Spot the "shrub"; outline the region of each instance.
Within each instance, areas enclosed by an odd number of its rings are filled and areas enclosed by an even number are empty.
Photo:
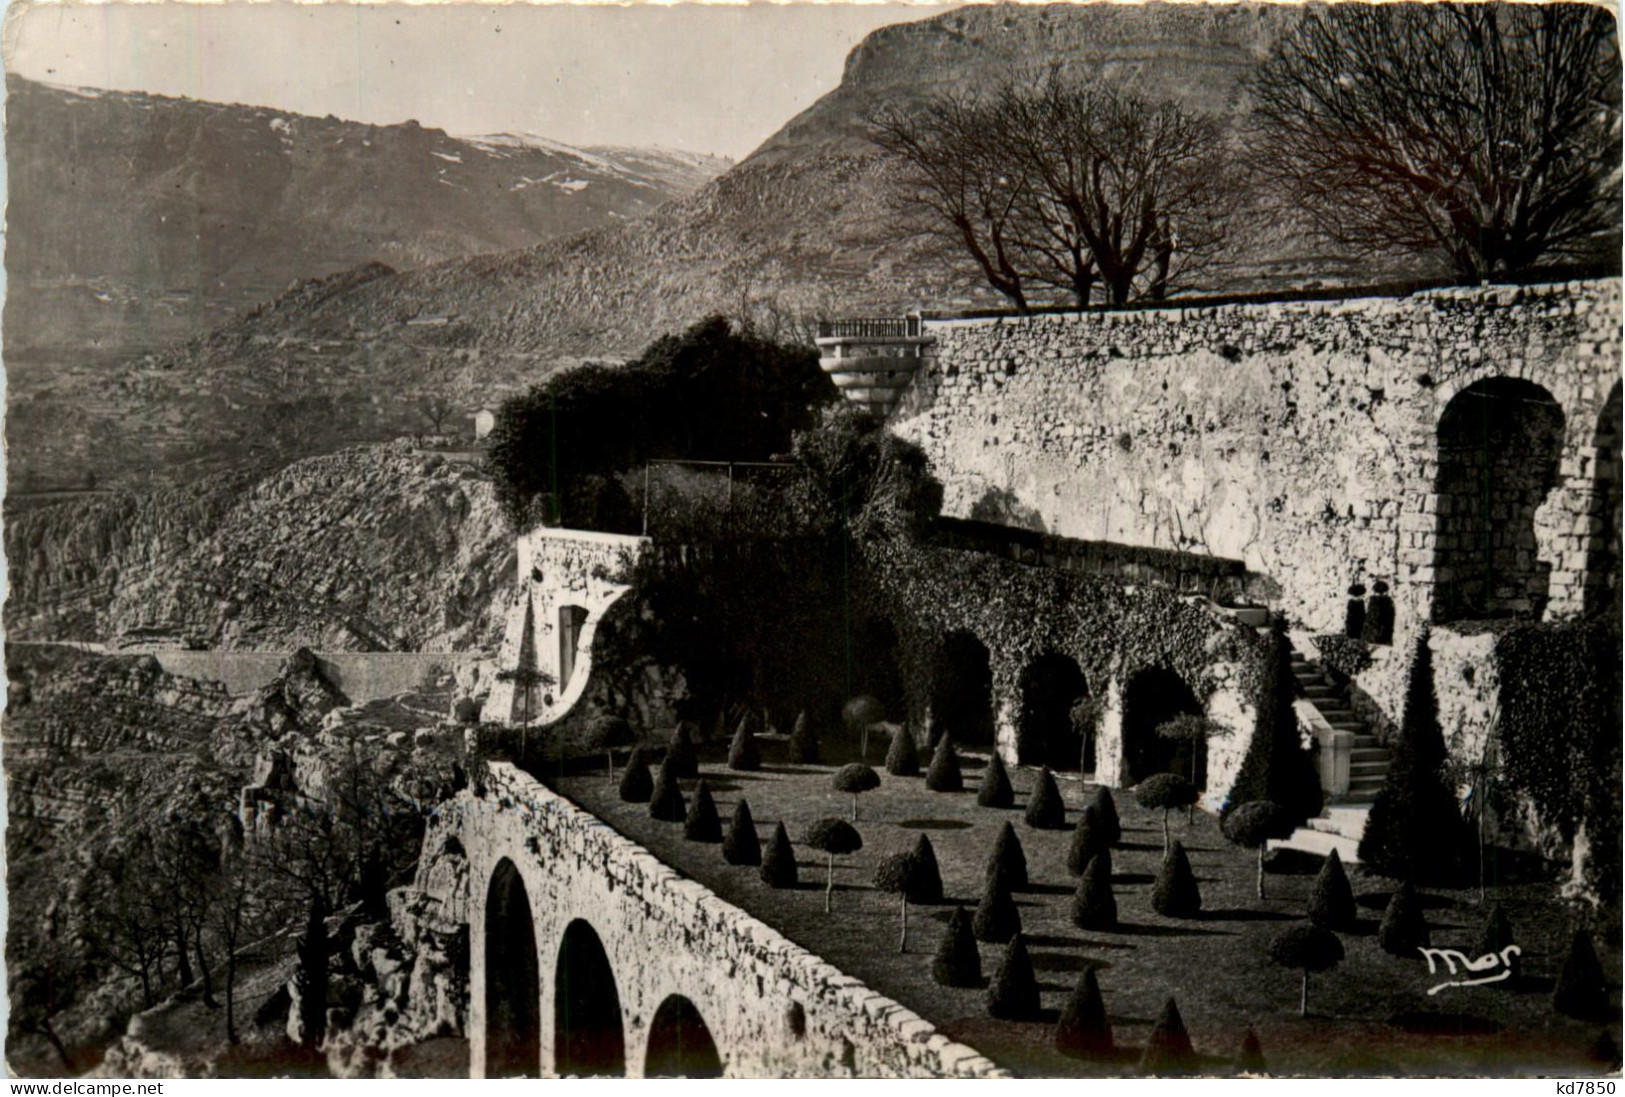
[[[933,960],[932,970],[933,978],[939,985],[962,988],[976,987],[982,982],[980,953],[972,927],[972,919],[963,907],[957,907],[950,918],[946,933]]]
[[[685,721],[676,727],[663,765],[671,767],[676,777],[686,779],[698,778],[698,759],[689,724]]]
[[[1270,637],[1268,658],[1258,682],[1254,700],[1257,713],[1253,735],[1221,815],[1226,816],[1239,804],[1266,800],[1281,805],[1295,826],[1321,811],[1322,801],[1318,770],[1312,753],[1303,747],[1294,705],[1295,680],[1291,667],[1291,644],[1285,634],[1285,623],[1277,619]]]
[[[1010,808],[1014,806],[1014,791],[1001,756],[995,750],[981,778],[977,799],[978,804],[983,807]]]
[[[929,790],[937,792],[961,792],[964,786],[962,773],[957,754],[951,742],[945,736],[935,748],[930,766],[927,772],[925,784]]]
[[[836,791],[848,793],[852,796],[851,820],[855,822],[857,818],[858,804],[858,797],[861,793],[879,787],[881,781],[877,773],[864,763],[851,763],[844,766],[832,776],[832,786]]]
[[[1560,1013],[1583,1020],[1598,1020],[1610,1015],[1608,997],[1603,971],[1589,933],[1582,928],[1574,932],[1555,987],[1552,994],[1552,1006]]]
[[[784,825],[781,821],[776,825],[774,833],[762,858],[759,873],[760,879],[774,889],[792,889],[798,885],[798,874],[795,854]]]
[[[1190,773],[1186,776],[1193,788],[1198,788],[1198,763],[1210,739],[1227,737],[1230,729],[1228,725],[1200,714],[1182,713],[1157,726],[1155,733],[1160,737],[1184,745],[1190,761]],[[1186,806],[1188,824],[1194,820],[1194,806],[1198,799],[1194,796]]]
[[[936,870],[934,853],[930,853],[930,866],[928,870],[917,852],[905,852],[891,855],[883,859],[877,869],[874,886],[880,891],[899,895],[901,899],[901,931],[898,952],[907,952],[908,905],[911,901],[922,902],[939,901],[941,897],[941,882]]]
[[[983,894],[973,918],[972,927],[975,936],[978,940],[996,943],[1002,943],[1011,939],[1020,929],[1020,915],[1014,901],[1008,881],[1002,873],[995,872],[989,874],[985,882]]]
[[[1514,929],[1499,903],[1492,903],[1489,910],[1473,956],[1477,957],[1492,953],[1499,955],[1508,947],[1516,943]],[[1521,968],[1521,953],[1513,952],[1509,956],[1505,965],[1512,975],[1500,985],[1510,984],[1518,980]]]
[[[709,843],[721,842],[722,838],[720,819],[708,783],[702,779],[699,785],[694,803],[690,806],[685,819],[684,836],[686,840]]]
[[[876,698],[866,695],[861,695],[848,701],[842,711],[843,722],[849,735],[858,737],[860,741],[860,759],[867,761],[867,746],[869,730],[875,724],[885,719],[885,709]]]
[[[759,866],[762,862],[762,849],[748,802],[742,798],[736,806],[723,842],[722,850],[725,861],[730,865],[747,866]]]
[[[990,1015],[996,1018],[1011,1020],[1032,1020],[1040,1014],[1040,994],[1035,974],[1022,936],[1018,930],[1010,940],[988,992],[988,1010]]]
[[[1024,819],[1027,825],[1035,829],[1065,829],[1065,805],[1054,777],[1047,765],[1041,770],[1032,795],[1025,810]]]
[[[801,711],[795,721],[789,741],[790,755],[794,761],[809,764],[815,764],[819,762],[820,753],[817,732],[809,719],[806,711]]]
[[[825,901],[825,912],[832,910],[833,874],[835,856],[856,852],[862,848],[863,843],[860,833],[846,821],[836,818],[825,818],[814,825],[808,835],[808,844],[826,853],[828,860],[828,874]]]
[[[650,802],[650,816],[661,821],[681,823],[687,818],[686,805],[670,757],[659,768],[654,794]]]
[[[740,722],[730,745],[728,756],[728,765],[731,770],[746,772],[758,771],[761,767],[761,756],[759,746],[748,713]]]
[[[1141,1074],[1161,1076],[1176,1076],[1194,1073],[1197,1066],[1195,1053],[1175,1000],[1170,996],[1149,1038],[1140,1063]]]
[[[1244,1035],[1239,1052],[1234,1063],[1234,1072],[1238,1074],[1261,1075],[1267,1073],[1267,1066],[1256,1031],[1249,1025]]]
[[[641,748],[635,748],[622,775],[618,790],[620,800],[627,803],[648,803],[653,793],[654,781],[649,769],[647,753]]]
[[[1165,854],[1170,847],[1168,816],[1170,810],[1195,803],[1198,791],[1185,778],[1169,773],[1160,773],[1152,776],[1139,784],[1135,791],[1137,802],[1143,807],[1150,809],[1163,809],[1163,820],[1164,848]]]
[[[1115,1050],[1112,1030],[1105,1009],[1095,970],[1093,966],[1085,968],[1061,1012],[1055,1031],[1055,1046],[1067,1055],[1083,1058],[1112,1056]]]
[[[1098,786],[1090,802],[1095,809],[1102,828],[1102,838],[1108,847],[1114,846],[1121,840],[1122,830],[1114,799],[1110,790],[1104,786]]]
[[[1396,616],[1394,603],[1388,592],[1388,583],[1378,580],[1373,585],[1373,592],[1367,603],[1360,637],[1368,644],[1387,645],[1392,643]]]
[[[1335,680],[1348,681],[1373,666],[1369,645],[1357,637],[1352,638],[1338,634],[1324,634],[1311,637],[1322,667],[1332,672],[1331,677]]]
[[[1455,794],[1446,777],[1448,758],[1439,721],[1428,630],[1424,627],[1414,644],[1400,730],[1393,747],[1387,777],[1373,804],[1359,848],[1360,859],[1379,874],[1416,882],[1452,883],[1459,875],[1464,834]]]
[[[921,768],[918,747],[912,732],[906,725],[897,725],[893,733],[885,762],[887,772],[895,776],[919,776]]]
[[[1074,893],[1071,911],[1071,920],[1080,930],[1113,931],[1117,925],[1117,907],[1111,884],[1110,852],[1103,852],[1092,859],[1087,866]]]
[[[1257,894],[1260,899],[1266,898],[1264,858],[1268,840],[1288,838],[1295,828],[1289,814],[1280,805],[1267,801],[1253,801],[1239,806],[1222,819],[1221,829],[1225,837],[1235,845],[1257,850]]]
[[[1001,877],[1012,891],[1022,891],[1028,889],[1029,883],[1027,863],[1021,843],[1012,825],[1007,821],[1002,827],[986,867],[986,876],[990,879],[996,875]]]
[[[1364,599],[1366,588],[1362,583],[1354,583],[1348,589],[1349,598],[1346,602],[1344,636],[1353,639],[1361,639],[1366,618],[1366,607]]]
[[[919,834],[913,852],[915,860],[915,874],[912,879],[910,900],[920,904],[935,904],[943,902],[944,892],[939,865],[933,846],[926,834]]]
[[[1307,1017],[1309,973],[1330,970],[1344,959],[1344,948],[1334,933],[1315,925],[1304,925],[1291,928],[1273,940],[1270,947],[1270,955],[1273,962],[1280,966],[1297,969],[1303,971],[1300,1004],[1300,1017]]]
[[[1081,875],[1091,860],[1098,854],[1110,848],[1104,839],[1104,827],[1100,819],[1098,807],[1092,803],[1084,808],[1075,826],[1067,858],[1067,870],[1074,875]]]
[[[1182,843],[1176,840],[1164,859],[1153,889],[1153,908],[1165,917],[1184,918],[1197,917],[1202,903],[1198,885]]]
[[[1403,882],[1390,899],[1380,923],[1377,936],[1379,945],[1390,954],[1414,959],[1419,956],[1418,949],[1430,944],[1430,934],[1421,899],[1408,882]]]
[[[589,745],[605,751],[607,766],[607,775],[610,780],[614,781],[613,762],[613,753],[615,749],[633,745],[635,741],[633,729],[627,720],[617,715],[602,715],[593,720],[588,728],[587,740]]]
[[[1357,909],[1354,897],[1338,851],[1334,848],[1324,862],[1315,880],[1308,898],[1307,911],[1310,923],[1325,929],[1336,931],[1350,931],[1357,920]]]

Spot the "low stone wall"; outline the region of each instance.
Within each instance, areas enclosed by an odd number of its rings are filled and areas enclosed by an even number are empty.
[[[387,653],[315,652],[320,672],[357,705],[414,691],[441,675],[457,676],[490,659],[488,655],[476,652],[393,652]],[[230,695],[248,695],[274,679],[292,652],[159,650],[150,653],[164,670],[174,676],[221,683]]]
[[[656,859],[652,854],[507,763],[494,763],[484,781],[483,796],[470,789],[440,807],[431,822],[416,888],[434,899],[443,916],[465,912],[470,930],[470,1023],[473,1077],[485,1077],[488,1058],[487,950],[504,923],[488,915],[487,904],[499,869],[516,868],[528,906],[540,980],[540,1062],[545,1073],[555,1070],[557,1041],[555,973],[567,929],[584,921],[603,945],[619,1003],[628,1075],[643,1076],[653,1018],[672,995],[691,1002],[718,1049],[727,1077],[989,1077],[1003,1074],[989,1059],[937,1032],[931,1023],[837,970],[758,920]],[[438,853],[450,847],[467,871],[445,872]]]

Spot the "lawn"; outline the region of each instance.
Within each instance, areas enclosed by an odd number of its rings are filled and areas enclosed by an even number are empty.
[[[1379,948],[1374,933],[1394,883],[1351,869],[1350,876],[1363,916],[1356,932],[1341,937],[1348,956],[1338,968],[1310,979],[1310,1017],[1299,1018],[1299,974],[1271,965],[1267,948],[1272,937],[1301,920],[1318,861],[1283,857],[1268,878],[1269,900],[1256,899],[1256,855],[1226,843],[1214,818],[1198,812],[1192,826],[1176,814],[1172,834],[1184,843],[1202,889],[1202,915],[1190,920],[1167,919],[1151,910],[1151,888],[1162,857],[1161,813],[1138,808],[1131,792],[1115,792],[1125,834],[1113,855],[1120,930],[1110,933],[1077,930],[1067,915],[1076,880],[1064,866],[1072,831],[1033,831],[1021,819],[1034,772],[1014,769],[1015,809],[979,808],[974,793],[986,758],[964,757],[967,792],[930,793],[921,779],[883,773],[883,735],[868,752],[884,783],[858,800],[862,851],[837,860],[834,912],[824,913],[825,856],[803,842],[812,824],[827,816],[849,817],[851,798],[830,788],[833,765],[786,764],[783,741],[762,737],[764,768],[751,774],[727,770],[724,743],[701,746],[701,766],[725,825],[738,799],[747,798],[764,845],[782,820],[797,848],[800,889],[771,890],[752,868],[727,866],[717,845],[685,841],[681,825],[652,821],[645,805],[620,803],[599,755],[545,775],[550,785],[681,871],[1018,1074],[1098,1076],[1131,1073],[1168,996],[1175,997],[1205,1072],[1227,1073],[1248,1026],[1256,1028],[1271,1073],[1325,1075],[1480,1075],[1597,1073],[1587,1054],[1605,1027],[1619,1041],[1619,1020],[1580,1022],[1555,1013],[1548,1000],[1575,917],[1551,882],[1519,882],[1490,890],[1508,913],[1523,953],[1524,976],[1517,985],[1427,990],[1447,977],[1430,977],[1425,960],[1390,956]],[[974,909],[994,840],[1006,820],[1013,822],[1026,852],[1032,889],[1016,897],[1046,1010],[1040,1022],[1007,1022],[988,1017],[984,990],[944,988],[932,981],[930,961],[955,903]],[[947,904],[911,910],[909,952],[898,954],[899,902],[872,886],[877,863],[886,855],[911,849],[921,832],[930,836],[942,871]],[[1120,1054],[1110,1061],[1072,1059],[1053,1048],[1053,1022],[1083,970],[1095,967]],[[1434,946],[1471,951],[1485,916],[1476,891],[1426,890]],[[1593,932],[1617,1003],[1620,961],[1617,917]],[[1069,829],[1094,787],[1061,780]],[[1005,946],[981,943],[984,976],[993,975]],[[855,761],[856,747],[825,742],[825,760]],[[684,781],[690,802],[698,781]]]

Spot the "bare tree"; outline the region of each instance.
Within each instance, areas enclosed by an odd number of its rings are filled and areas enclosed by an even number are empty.
[[[1619,65],[1614,18],[1607,8],[1586,4],[1335,4],[1309,13],[1275,47],[1253,81],[1259,124],[1257,165],[1325,236],[1364,253],[1411,253],[1441,258],[1467,281],[1527,269],[1543,259],[1584,256],[1600,235],[1617,230],[1619,209]]]

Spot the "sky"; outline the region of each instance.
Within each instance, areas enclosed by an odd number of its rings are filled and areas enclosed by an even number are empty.
[[[605,6],[510,4],[171,3],[36,5],[7,12],[6,69],[24,77],[69,86],[140,91],[262,106],[381,124],[412,120],[459,135],[530,132],[570,144],[661,146],[740,158],[839,82],[846,53],[875,27],[931,16],[954,5],[761,3]]]

